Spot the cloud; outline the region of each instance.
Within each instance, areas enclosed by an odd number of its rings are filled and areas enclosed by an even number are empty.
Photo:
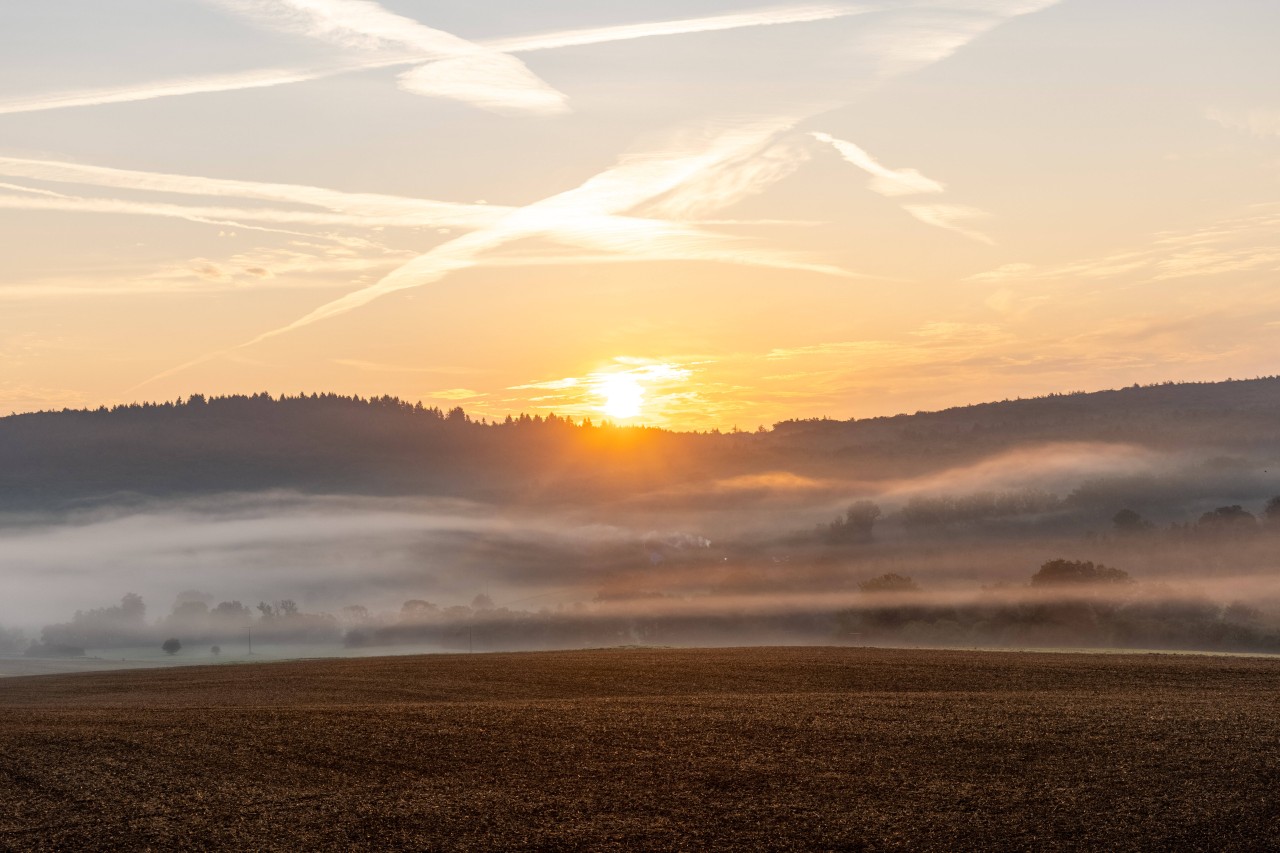
[[[814,132],[812,136],[819,141],[829,144],[836,149],[847,162],[865,171],[872,176],[871,190],[889,197],[912,194],[939,193],[945,191],[945,186],[913,169],[892,170],[882,165],[861,148],[853,143],[835,138],[826,133]]]
[[[323,211],[278,207],[190,205],[128,199],[75,196],[11,184],[22,195],[0,195],[0,209],[148,216],[177,219],[216,226],[322,240],[348,248],[235,264],[241,272],[263,280],[287,272],[340,272],[385,268],[399,256],[364,238],[330,233],[316,235],[280,226],[358,229],[443,227],[467,230],[492,228],[518,212],[520,208],[486,204],[465,204],[365,193],[352,193],[311,186],[254,182],[119,169],[57,161],[0,157],[0,175],[57,183],[72,183],[134,192],[233,198],[323,208]],[[785,252],[759,249],[741,238],[715,233],[692,224],[607,215],[563,216],[541,235],[600,254],[578,254],[555,257],[528,253],[488,258],[473,258],[469,265],[502,266],[684,260],[760,265],[833,275],[850,275],[846,271]],[[45,282],[5,288],[0,299],[162,292],[159,280],[171,281],[178,290],[192,289],[184,280],[192,266],[184,264],[180,275],[145,276],[149,281],[121,282],[98,281],[92,286],[74,282]],[[710,211],[760,187],[761,181],[724,176],[712,163],[707,169],[711,182],[694,173],[680,196],[687,212]],[[758,157],[750,153],[728,163],[733,170],[781,173],[768,164],[771,154]],[[375,250],[374,257],[348,258],[355,250]],[[219,279],[242,288],[243,278]],[[249,268],[268,270],[270,275],[253,276]],[[521,236],[539,236],[536,228]]]
[[[1267,138],[1280,137],[1280,110],[1260,108],[1244,111],[1236,111],[1217,108],[1211,108],[1205,112],[1208,119],[1226,128],[1243,132],[1258,138]]]
[[[501,401],[506,404],[532,405],[536,409],[551,410],[574,418],[618,417],[608,412],[605,402],[619,385],[620,377],[643,402],[642,420],[648,424],[661,424],[673,408],[689,403],[697,393],[690,388],[689,380],[694,374],[695,364],[622,357],[614,360],[614,365],[579,376],[532,382],[508,387],[508,391],[528,391],[547,392],[534,396],[521,395]]]
[[[23,97],[0,102],[0,115],[37,112],[60,109],[146,101],[160,98],[267,88],[316,80],[388,63],[365,63],[342,63],[324,68],[302,69],[263,69],[230,74],[191,76],[130,86],[85,89]]]
[[[989,245],[994,245],[994,241],[989,236],[963,225],[967,221],[988,216],[984,211],[968,206],[948,204],[904,204],[903,208],[914,217],[927,224],[954,232],[970,239]]]
[[[355,215],[366,222],[382,217],[396,217],[401,224],[409,217],[411,224],[451,227],[487,227],[511,211],[498,206],[444,202],[380,194],[352,193],[311,186],[234,180],[119,169],[58,161],[29,159],[0,156],[0,175],[59,183],[70,183],[137,191],[200,196],[227,197],[304,205]]]
[[[813,132],[812,136],[819,141],[830,145],[837,150],[846,161],[871,175],[870,188],[875,192],[890,197],[941,193],[945,191],[945,185],[922,174],[916,169],[891,169],[882,165],[863,149],[855,144],[821,132]],[[986,235],[963,225],[965,221],[986,216],[985,212],[975,208],[952,204],[929,204],[911,203],[901,205],[908,213],[925,224],[949,230],[971,239],[991,245],[993,241]]]
[[[505,52],[529,52],[655,37],[703,33],[753,27],[823,21],[870,12],[874,7],[839,4],[818,4],[814,5],[783,6],[705,17],[572,30],[494,40],[483,42],[488,47]]]
[[[200,258],[195,261],[191,271],[198,277],[214,281],[222,281],[231,279],[231,274],[226,270],[206,259]]]
[[[69,198],[69,196],[53,191],[23,186],[0,181],[0,189],[4,189],[19,192],[38,195],[53,198]]]
[[[1036,266],[1024,263],[1012,263],[969,277],[970,281],[992,283],[1093,279],[1102,280],[1124,277],[1154,282],[1219,275],[1235,272],[1269,272],[1280,270],[1280,204],[1262,204],[1254,207],[1249,214],[1213,223],[1197,228],[1157,235],[1148,245],[1064,264]]]
[[[676,189],[710,169],[751,156],[805,117],[798,115],[726,122],[711,127],[703,134],[687,136],[657,150],[634,153],[575,188],[518,209],[493,226],[446,242],[396,269],[372,285],[322,305],[289,324],[265,332],[238,346],[209,354],[156,375],[139,384],[135,389],[216,357],[348,313],[388,294],[432,284],[454,272],[476,266],[480,255],[521,239],[539,237],[595,249],[627,252],[637,259],[705,260],[773,266],[848,276],[837,267],[804,264],[781,253],[754,251],[717,235],[670,223],[626,219],[617,216]]]
[[[809,152],[797,144],[784,142],[738,161],[732,161],[707,170],[644,209],[648,215],[684,220],[694,220],[727,208],[766,189],[793,174],[809,157]]]
[[[3,196],[0,205],[10,209],[56,210],[170,217],[239,227],[244,222],[366,228],[379,227],[480,229],[493,226],[519,209],[504,205],[456,203],[378,194],[348,192],[310,186],[234,180],[119,169],[49,160],[35,160],[0,156],[0,175],[58,183],[68,183],[141,192],[248,199],[320,207],[333,212],[326,214],[277,208],[215,208],[75,196],[11,184],[0,184],[1,188],[49,197],[45,200]],[[774,181],[790,173],[789,167],[769,164],[775,153],[767,152],[755,161],[732,165],[743,173],[725,176],[711,169],[711,180],[690,179],[689,188],[679,193],[684,212],[713,211],[762,188],[762,175]],[[808,224],[774,220],[748,221],[727,220],[698,223],[707,225]],[[631,228],[661,227],[659,223],[643,226],[632,216]],[[629,224],[620,217],[616,227],[625,231]],[[607,217],[595,220],[597,227],[607,225]]]
[[[537,77],[518,59],[391,12],[371,0],[213,0],[221,6],[274,27],[359,50],[395,48],[413,50],[420,58],[433,61],[400,77],[401,87],[415,93],[459,100],[486,110],[553,115],[568,111],[567,98]]]
[[[143,101],[159,98],[266,88],[313,81],[362,70],[420,65],[427,56],[402,54],[376,58],[356,58],[317,68],[279,69],[261,69],[232,74],[191,76],[130,86],[87,89],[25,97],[0,102],[0,115]],[[762,9],[749,12],[694,18],[572,30],[506,38],[477,43],[482,47],[498,53],[521,53],[607,43],[644,38],[692,34],[741,28],[821,21],[863,13],[867,8],[843,5],[821,4]],[[528,98],[532,90],[525,88],[515,97]],[[412,74],[402,85],[415,85]],[[543,108],[553,102],[543,101]],[[501,71],[496,65],[490,71]],[[494,93],[481,91],[487,97]],[[512,95],[499,93],[504,98]]]
[[[417,67],[400,75],[398,81],[401,89],[414,94],[458,100],[480,108],[497,112],[514,111],[552,115],[568,111],[566,98],[547,87],[531,87],[525,84],[526,68],[517,58],[500,55],[470,56],[442,60]]]
[[[815,358],[828,363],[834,358],[840,358],[847,364],[857,364],[861,370],[879,373],[890,368],[914,368],[927,364],[957,364],[1016,341],[1015,337],[999,325],[980,323],[936,322],[927,323],[896,339],[874,339],[827,342],[816,344],[772,349],[763,357],[768,361],[783,361]],[[806,374],[796,374],[782,378],[793,379]]]
[[[322,226],[342,226],[367,228],[377,224],[408,225],[403,215],[380,220],[376,217],[257,208],[198,207],[104,198],[87,198],[62,195],[54,198],[0,195],[0,209],[134,215],[180,219],[198,223],[311,238],[318,236],[310,233],[249,224],[253,221]],[[416,227],[431,223],[417,222]],[[330,238],[341,243],[344,238]]]
[[[468,400],[486,396],[485,394],[471,389],[461,388],[443,389],[445,390],[428,391],[423,396],[430,399],[439,399],[453,401],[457,401]]]
[[[935,0],[887,9],[883,21],[860,32],[853,43],[854,50],[870,58],[879,77],[886,78],[918,70],[946,59],[977,38],[1013,18],[1041,11],[1055,5],[1059,0],[947,0]]]
[[[486,372],[480,368],[462,367],[453,367],[433,365],[429,367],[414,366],[375,362],[353,359],[335,358],[330,361],[335,364],[356,369],[381,372],[414,373],[449,375],[476,374]]]

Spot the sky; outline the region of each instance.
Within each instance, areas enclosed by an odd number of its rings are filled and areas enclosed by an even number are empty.
[[[1280,5],[1268,0],[919,0],[915,2],[818,2],[546,0],[49,0],[0,6],[0,413],[237,393],[389,394],[492,419],[521,411],[686,429],[749,428],[793,417],[865,417],[1047,393],[1280,374],[1280,27]]]

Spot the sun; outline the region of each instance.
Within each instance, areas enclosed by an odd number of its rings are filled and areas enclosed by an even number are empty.
[[[604,413],[613,418],[622,419],[632,418],[640,414],[644,396],[644,391],[636,377],[628,373],[617,373],[605,377],[601,380],[598,391],[604,398],[604,404],[601,408]]]

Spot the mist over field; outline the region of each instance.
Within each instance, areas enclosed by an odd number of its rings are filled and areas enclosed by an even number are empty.
[[[0,494],[0,570],[6,582],[0,613],[7,651],[52,655],[154,647],[170,635],[202,650],[256,632],[260,642],[298,642],[329,651],[390,647],[514,649],[629,644],[883,643],[937,645],[1095,645],[1280,651],[1280,501],[1280,447],[1265,423],[1280,402],[1275,379],[1039,399],[861,422],[797,421],[750,433],[673,433],[527,418],[495,425],[398,403],[327,398],[242,398],[0,419],[20,453]],[[1155,392],[1170,417],[1134,420],[1126,409]],[[79,468],[37,467],[42,454],[78,457]],[[84,452],[89,429],[98,447]]]

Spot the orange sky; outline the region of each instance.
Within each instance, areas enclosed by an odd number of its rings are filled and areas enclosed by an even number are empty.
[[[1280,325],[1280,63],[1274,50],[1280,7],[1252,2],[1125,4],[1080,0],[927,0],[876,4],[680,2],[487,3],[345,0],[68,0],[0,8],[0,413],[223,393],[325,391],[402,397],[491,417],[523,411],[603,418],[613,388],[612,418],[682,428],[750,428],[789,417],[878,415],[1036,393],[1280,373],[1274,345]]]

